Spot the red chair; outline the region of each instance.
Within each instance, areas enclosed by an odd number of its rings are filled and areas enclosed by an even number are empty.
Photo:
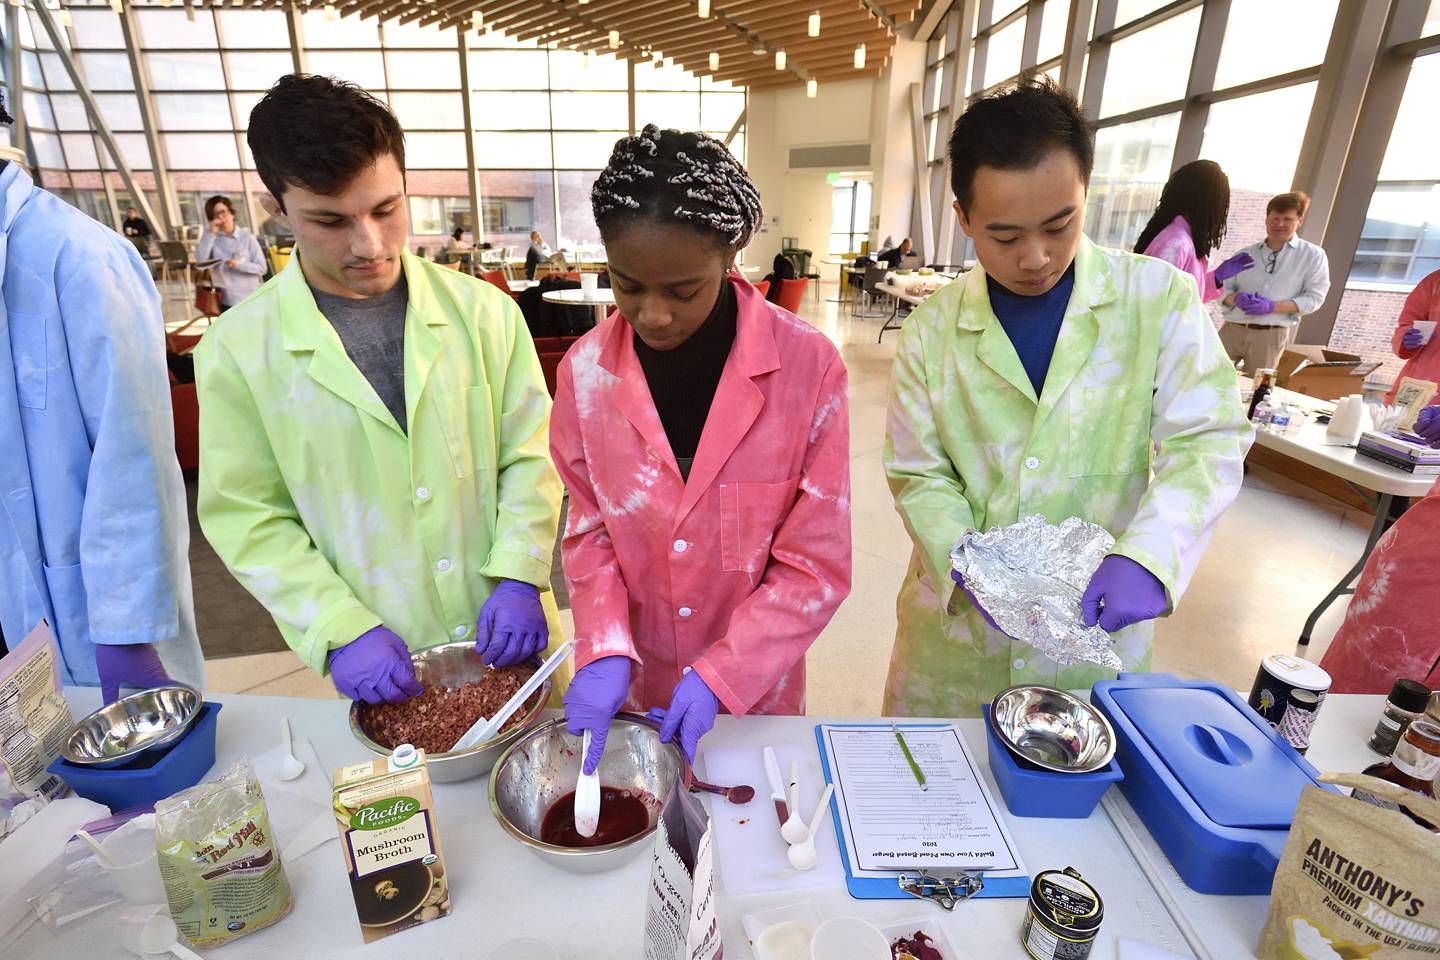
[[[479,279],[490,283],[496,286],[508,295],[514,296],[514,293],[509,286],[503,270],[497,268],[496,270],[484,271],[479,274]]]
[[[753,285],[762,297],[768,297],[768,293],[770,285],[770,281],[766,280],[761,280]]]
[[[798,279],[781,279],[782,288],[777,300],[777,305],[793,313],[797,313],[802,302],[809,278],[800,278]]]
[[[581,337],[575,336],[534,338],[534,342],[548,390],[553,400],[556,392],[558,366],[567,351]]]
[[[176,457],[182,470],[193,470],[198,468],[199,458],[198,424],[199,418],[198,402],[195,384],[182,384],[172,382],[170,387],[174,428]]]

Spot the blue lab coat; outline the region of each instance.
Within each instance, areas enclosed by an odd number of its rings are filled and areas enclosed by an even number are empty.
[[[195,626],[188,554],[189,533],[183,479],[176,459],[160,300],[145,266],[130,242],[35,185],[22,168],[12,162],[0,167],[0,405],[0,622],[7,644],[14,646],[44,617],[60,642],[64,683],[98,683],[93,644],[154,644],[170,676],[199,685],[203,680],[203,662]]]

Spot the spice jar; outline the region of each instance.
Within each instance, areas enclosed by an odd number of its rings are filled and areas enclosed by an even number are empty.
[[[1440,771],[1440,725],[1425,717],[1411,722],[1390,760],[1375,764],[1365,769],[1364,774],[1396,784],[1428,797],[1435,798],[1435,780]],[[1378,806],[1394,806],[1358,789],[1352,795]]]
[[[1384,710],[1367,745],[1374,752],[1387,757],[1395,752],[1397,745],[1412,722],[1425,714],[1430,698],[1430,691],[1423,683],[1410,679],[1400,679],[1395,682],[1384,706]]]

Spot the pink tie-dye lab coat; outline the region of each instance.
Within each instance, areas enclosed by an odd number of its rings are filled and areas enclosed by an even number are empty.
[[[551,429],[551,454],[571,497],[562,550],[575,627],[577,670],[598,658],[622,654],[635,660],[628,708],[666,707],[685,666],[694,668],[730,713],[804,713],[804,655],[850,590],[851,556],[847,373],[838,351],[817,329],[767,301],[745,281],[732,276],[738,307],[736,333],[687,482],[682,479],[633,347],[633,330],[617,311],[573,346],[560,366]]]
[[[1208,268],[1208,258],[1197,254],[1190,227],[1184,216],[1177,216],[1157,234],[1144,251],[1145,255],[1165,260],[1193,277],[1197,285],[1202,303],[1208,303],[1221,297],[1225,291],[1215,283],[1214,271]]]

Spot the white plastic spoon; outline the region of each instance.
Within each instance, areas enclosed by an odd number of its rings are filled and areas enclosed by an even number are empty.
[[[282,748],[284,753],[279,766],[278,776],[280,780],[286,782],[294,780],[301,776],[306,768],[305,764],[294,755],[292,737],[288,716],[282,716]]]
[[[580,836],[588,838],[594,836],[598,828],[600,800],[600,789],[598,766],[594,773],[587,775],[583,773],[584,763],[589,754],[592,740],[591,730],[586,729],[583,734],[581,760],[581,773],[577,781],[574,807],[576,831]]]
[[[102,866],[113,868],[117,866],[109,855],[103,849],[101,844],[93,836],[83,829],[77,829],[75,835],[89,847]]]
[[[799,793],[798,784],[799,766],[798,762],[792,762],[789,772],[788,791],[789,817],[781,829],[782,838],[791,846],[804,842],[807,830],[805,822],[799,812]]]
[[[791,866],[800,871],[806,871],[814,868],[818,860],[814,842],[815,835],[825,815],[834,787],[833,783],[827,785],[819,804],[809,824],[805,838],[801,843],[790,847],[787,854]]]
[[[561,644],[502,707],[489,718],[480,717],[459,739],[449,752],[467,749],[488,741],[493,738],[508,719],[561,664],[574,648],[574,640],[568,640]]]

